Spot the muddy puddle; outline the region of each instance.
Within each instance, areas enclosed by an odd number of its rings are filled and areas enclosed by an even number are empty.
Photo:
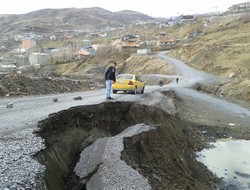
[[[213,172],[216,176],[220,178],[225,182],[225,186],[235,190],[250,190],[250,141],[242,140],[223,139],[218,141],[214,143],[209,143],[209,148],[197,153],[198,156],[197,160],[201,162],[207,166],[209,170]]]

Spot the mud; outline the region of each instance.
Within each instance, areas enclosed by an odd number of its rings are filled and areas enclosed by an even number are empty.
[[[124,139],[124,150],[121,158],[129,165],[149,180],[152,189],[169,189],[173,190],[184,189],[205,189],[213,189],[219,181],[204,165],[196,161],[195,152],[204,148],[205,144],[200,131],[196,130],[196,126],[190,122],[183,122],[178,115],[172,115],[163,110],[158,107],[138,104],[130,102],[107,102],[98,105],[80,106],[71,108],[51,115],[46,119],[39,123],[40,130],[36,132],[45,140],[46,149],[42,152],[38,153],[37,157],[40,162],[46,166],[45,178],[48,189],[58,190],[71,189],[86,189],[85,184],[88,182],[89,178],[83,180],[78,178],[73,171],[74,168],[79,159],[80,153],[87,147],[95,142],[98,138],[117,135],[129,127],[139,123],[144,123],[156,127],[156,129],[133,136]]]

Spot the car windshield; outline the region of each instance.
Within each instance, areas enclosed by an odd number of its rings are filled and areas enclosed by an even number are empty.
[[[127,79],[132,80],[133,79],[133,75],[121,74],[122,75],[118,75],[117,78],[118,79]]]

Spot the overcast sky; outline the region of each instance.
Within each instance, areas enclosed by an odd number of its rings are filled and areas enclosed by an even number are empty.
[[[100,7],[108,10],[113,12],[123,10],[131,10],[140,12],[155,17],[168,17],[183,14],[189,14],[202,13],[210,11],[220,10],[225,10],[232,5],[235,4],[247,1],[241,0],[154,0],[150,1],[144,0],[124,0],[120,1],[116,0],[38,0],[0,0],[1,3],[0,8],[0,14],[20,14],[30,12],[41,9],[48,8],[70,8],[74,7],[78,8],[95,7]]]

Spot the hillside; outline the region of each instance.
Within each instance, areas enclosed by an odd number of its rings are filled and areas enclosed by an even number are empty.
[[[32,12],[26,14],[14,15],[0,15],[0,34],[12,34],[25,31],[27,32],[31,31],[47,33],[57,30],[58,31],[62,29],[82,30],[89,31],[98,29],[102,29],[106,27],[119,27],[130,24],[135,21],[144,21],[149,19],[149,16],[138,12],[124,10],[126,11],[113,12],[97,7],[91,8],[77,8],[55,9],[44,9]]]
[[[208,27],[201,28],[202,24],[201,22],[199,29],[203,29],[200,37],[192,37],[189,42],[177,49],[172,50],[171,54],[183,60],[189,64],[197,68],[220,76],[224,78],[230,79],[230,81],[220,87],[220,92],[222,95],[234,97],[238,99],[250,100],[250,53],[249,55],[250,47],[250,14],[243,14],[239,15],[229,15],[218,18],[209,23]],[[189,31],[195,32],[195,30],[191,31],[193,26],[189,26]],[[184,28],[180,28],[176,33],[178,33]]]
[[[39,69],[36,73],[31,75],[31,77],[25,77],[20,75],[12,74],[4,76],[5,75],[0,76],[0,97],[9,96],[13,96],[34,95],[56,93],[71,92],[96,89],[105,88],[104,73],[109,64],[110,59],[107,58],[104,62],[100,57],[93,57],[83,61],[61,64],[48,64]],[[112,59],[118,62],[117,74],[124,73],[138,74],[139,75],[153,74],[157,73],[170,75],[175,73],[169,65],[164,60],[160,60],[153,56],[143,56],[135,54],[126,59],[121,59],[120,57]],[[158,84],[159,80],[141,76],[146,85],[154,85]],[[161,79],[165,84],[170,81],[167,79]]]

